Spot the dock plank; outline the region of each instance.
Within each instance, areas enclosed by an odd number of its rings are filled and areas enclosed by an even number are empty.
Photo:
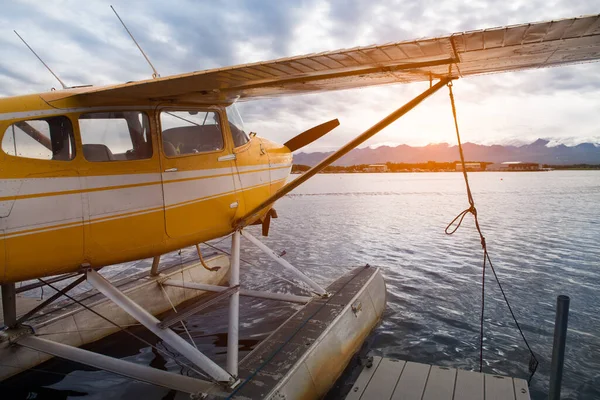
[[[503,376],[469,371],[446,367],[375,357],[373,367],[369,368],[364,368],[348,396],[346,400],[371,399],[394,400],[531,400],[528,385],[525,380]]]
[[[473,371],[459,370],[458,369],[454,394],[454,399],[484,400],[484,375]]]
[[[392,395],[406,363],[405,361],[383,358],[374,374],[361,398],[366,400],[371,399],[389,399]]]
[[[429,374],[431,367],[430,365],[412,362],[407,362],[405,366],[392,396],[392,400],[421,400]]]
[[[434,366],[432,366],[430,371],[425,390],[422,400],[452,400],[453,398],[455,382],[457,370],[453,368]]]
[[[375,356],[374,355],[371,367],[364,367],[359,376],[353,386],[350,392],[346,398],[346,400],[359,400],[364,392],[371,379],[373,375],[377,369],[383,357]]]
[[[513,384],[513,380],[511,377],[501,376],[497,375],[485,374],[485,400],[515,400],[515,390]]]

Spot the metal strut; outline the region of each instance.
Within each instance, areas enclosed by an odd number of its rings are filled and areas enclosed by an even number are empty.
[[[148,329],[205,372],[215,380],[219,382],[234,383],[232,376],[182,338],[176,333],[170,329],[163,329],[159,328],[160,321],[120,291],[97,272],[93,270],[86,271],[87,280],[92,286]]]
[[[325,297],[329,295],[327,291],[299,270],[277,254],[272,250],[256,238],[246,231],[240,231],[243,237],[247,239],[268,255],[275,261],[293,273],[295,277],[299,279],[310,286],[318,295]]]
[[[230,296],[235,292],[239,291],[239,285],[228,288],[225,290],[204,301],[194,305],[188,308],[181,310],[175,314],[170,316],[166,318],[158,324],[158,327],[162,329],[170,327],[177,323],[181,322],[191,316],[196,314],[201,311],[209,307]]]
[[[239,292],[240,296],[251,297],[271,300],[284,301],[293,303],[304,304],[308,303],[314,297],[293,295],[291,294],[269,292],[244,289],[240,289]],[[187,282],[180,280],[168,279],[160,283],[165,286],[169,286],[213,292],[222,292],[232,289],[227,287],[193,282]]]
[[[85,280],[85,276],[81,276],[63,289],[59,291],[49,298],[19,318],[16,322],[17,325],[19,325],[26,321],[32,316],[65,294]]]
[[[238,377],[238,362],[239,340],[239,291],[236,290],[229,298],[229,321],[228,328],[227,351],[227,371],[234,377]],[[231,252],[231,261],[229,285],[232,287],[239,286],[240,268],[240,230],[236,230],[232,235]]]
[[[21,346],[94,367],[138,380],[156,385],[189,393],[205,392],[212,388],[214,388],[216,384],[202,380],[169,372],[96,353],[75,347],[34,336],[22,336],[15,341]]]

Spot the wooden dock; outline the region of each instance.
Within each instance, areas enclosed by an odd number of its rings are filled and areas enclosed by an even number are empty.
[[[480,373],[476,372],[379,357],[373,357],[372,366],[365,366],[345,400],[374,399],[409,400],[530,400],[529,389],[525,380],[504,376]]]

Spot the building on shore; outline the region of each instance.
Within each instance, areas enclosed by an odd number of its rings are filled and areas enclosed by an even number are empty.
[[[364,172],[388,172],[388,168],[387,165],[383,164],[370,164],[372,165],[368,165],[364,170]]]
[[[492,164],[487,166],[486,170],[491,171],[540,171],[541,169],[539,163],[529,163],[517,161],[512,162],[508,162],[498,163]]]
[[[467,171],[479,171],[483,170],[482,165],[482,163],[478,162],[465,162],[465,167]],[[462,167],[462,163],[458,162],[456,164],[456,171],[462,171],[463,169]]]

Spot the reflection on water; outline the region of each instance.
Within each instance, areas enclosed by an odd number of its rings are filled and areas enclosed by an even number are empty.
[[[320,283],[326,284],[356,265],[367,263],[382,267],[387,280],[388,304],[383,322],[369,339],[368,345],[375,354],[415,361],[476,370],[478,366],[479,320],[481,285],[481,249],[470,215],[454,236],[444,235],[445,225],[468,205],[462,175],[455,173],[418,173],[414,174],[343,174],[319,175],[277,203],[276,208],[280,217],[272,223],[271,236],[264,241],[275,250],[287,250],[286,259],[303,270]],[[585,399],[600,398],[600,247],[600,225],[597,209],[600,199],[600,174],[596,171],[555,171],[532,173],[472,173],[470,182],[490,255],[522,327],[541,364],[532,383],[532,399],[546,398],[551,353],[555,299],[560,293],[572,296],[562,398]],[[484,347],[485,371],[527,378],[528,354],[488,270]],[[131,381],[102,371],[90,371],[66,362],[53,361],[51,367],[68,375],[29,374],[29,387],[34,380],[46,390],[88,393],[87,398],[168,397],[170,391]],[[287,317],[294,307],[276,302],[242,298],[241,337],[245,354]],[[202,351],[224,364],[227,308],[224,304],[207,313],[190,319],[187,323],[195,342]],[[300,291],[278,277],[285,274],[243,240],[242,257],[255,265],[242,264],[242,282],[252,289]],[[127,356],[130,360],[177,371],[180,366],[149,348],[132,343],[124,345],[122,333],[93,345],[95,350]],[[192,250],[184,250],[182,257],[191,257]],[[217,244],[225,249],[227,240]]]

